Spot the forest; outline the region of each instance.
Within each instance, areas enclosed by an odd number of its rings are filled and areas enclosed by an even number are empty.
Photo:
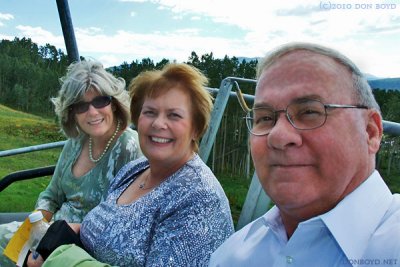
[[[12,40],[0,40],[0,103],[18,110],[46,117],[55,118],[50,98],[56,96],[60,86],[59,78],[63,76],[69,63],[67,55],[61,50],[49,44],[39,46],[27,38],[16,38]],[[222,173],[234,176],[243,176],[250,177],[253,171],[248,149],[248,134],[242,118],[244,114],[237,101],[231,99],[224,114],[213,150],[208,163],[216,173]],[[209,79],[208,87],[219,88],[222,80],[227,77],[237,77],[254,79],[256,71],[257,60],[240,60],[235,57],[230,58],[226,56],[222,59],[214,58],[213,53],[198,55],[193,51],[185,63],[198,67]],[[400,173],[400,164],[398,151],[399,143],[399,138],[385,135],[378,161],[378,167],[391,176]],[[139,73],[146,70],[160,69],[169,62],[167,58],[155,63],[149,58],[144,58],[140,61],[135,60],[130,63],[124,61],[121,65],[108,68],[115,76],[123,77],[127,83]],[[400,122],[400,93],[396,90],[380,90],[380,88],[373,88],[374,95],[381,107],[384,119],[389,121]],[[240,86],[243,93],[254,94],[254,84],[244,84]]]

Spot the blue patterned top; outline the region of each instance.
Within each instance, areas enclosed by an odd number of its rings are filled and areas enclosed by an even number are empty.
[[[81,227],[81,239],[90,254],[99,261],[113,265],[124,266],[207,266],[211,253],[217,249],[234,231],[229,204],[223,189],[214,175],[198,155],[196,155],[175,173],[151,191],[137,200],[127,205],[117,205],[117,201],[122,193],[138,176],[142,172],[149,167],[147,159],[143,157],[124,166],[111,184],[108,198],[91,211],[84,220]]]
[[[112,147],[106,153],[102,159],[97,163],[95,167],[80,177],[75,177],[72,172],[72,168],[81,153],[82,148],[83,138],[68,139],[61,153],[52,178],[47,188],[40,194],[35,208],[49,211],[53,213],[53,220],[65,220],[68,222],[80,223],[88,212],[106,198],[110,183],[122,167],[127,163],[141,156],[137,132],[128,127],[118,138]]]

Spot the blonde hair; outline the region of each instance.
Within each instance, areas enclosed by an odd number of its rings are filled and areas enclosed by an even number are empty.
[[[100,62],[93,60],[86,60],[73,63],[68,67],[66,75],[60,79],[61,87],[57,97],[51,99],[55,107],[55,112],[59,119],[60,125],[62,130],[67,137],[75,138],[84,133],[80,131],[79,127],[75,121],[74,113],[71,109],[72,104],[82,101],[84,94],[91,90],[96,90],[102,95],[112,96],[112,102],[115,107],[114,116],[120,121],[123,128],[127,127],[129,123],[129,96],[125,87],[126,85],[124,78],[117,78],[105,70]]]

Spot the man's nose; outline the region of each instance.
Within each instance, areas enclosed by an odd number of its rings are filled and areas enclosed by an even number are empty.
[[[268,135],[268,146],[273,148],[282,150],[290,146],[299,146],[302,144],[302,140],[301,135],[298,130],[294,128],[294,127],[289,120],[285,111],[279,110],[281,111],[277,111],[275,124]]]

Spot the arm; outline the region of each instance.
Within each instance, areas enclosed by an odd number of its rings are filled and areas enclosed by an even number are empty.
[[[182,201],[171,214],[166,215],[164,220],[156,227],[147,259],[146,266],[207,266],[211,253],[229,237],[233,232],[233,226],[228,203],[224,200],[219,198],[214,194],[207,192],[201,192],[197,191],[192,194]]]
[[[61,206],[65,199],[61,186],[61,182],[63,173],[64,166],[67,159],[72,156],[73,151],[72,146],[72,141],[68,140],[63,149],[57,162],[56,166],[55,171],[49,184],[45,190],[41,192],[38,198],[36,205],[36,209],[41,210],[46,220],[50,221],[53,215],[57,210]]]

